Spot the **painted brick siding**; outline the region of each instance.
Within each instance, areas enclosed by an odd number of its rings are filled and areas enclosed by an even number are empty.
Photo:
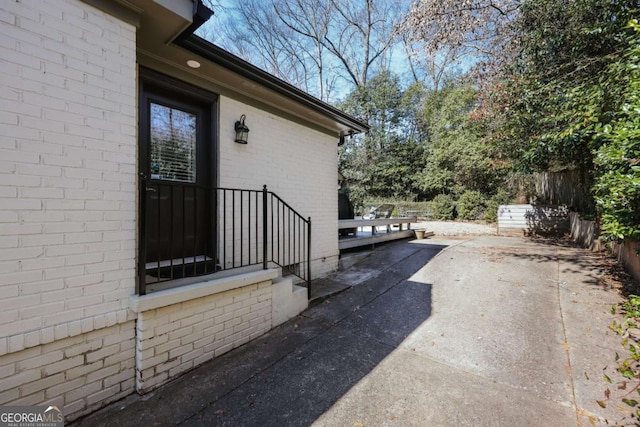
[[[0,405],[22,406],[27,405],[57,405],[64,408],[65,417],[70,420],[117,400],[135,391],[135,322],[131,321],[77,336],[30,348],[20,352],[0,357]]]
[[[271,329],[272,297],[271,280],[201,298],[139,313],[137,324],[136,373],[137,388],[139,392],[148,392],[176,376],[247,342],[263,334]]]
[[[266,184],[269,190],[274,192],[305,217],[312,216],[312,276],[317,277],[337,268],[339,250],[337,231],[338,224],[337,213],[337,151],[338,135],[334,137],[278,116],[226,97],[220,97],[220,132],[219,136],[220,158],[220,185],[224,187],[250,189],[260,189]],[[247,145],[235,144],[233,124],[243,113],[247,116],[245,123],[250,130]]]
[[[106,325],[105,316],[118,317],[128,306],[128,296],[134,292],[135,263],[136,132],[136,61],[135,28],[77,0],[26,0],[0,2],[0,124],[0,273],[0,335],[0,355],[45,343],[51,333],[56,339],[71,336],[69,325],[87,323],[94,327]],[[87,332],[72,325],[73,332]]]

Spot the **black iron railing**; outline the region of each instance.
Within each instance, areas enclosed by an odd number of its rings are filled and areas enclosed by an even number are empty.
[[[142,295],[148,292],[147,286],[168,281],[211,274],[221,271],[260,265],[265,269],[278,265],[287,274],[292,274],[306,282],[309,294],[311,281],[310,262],[311,234],[311,218],[305,218],[273,192],[268,191],[265,185],[262,190],[252,190],[225,188],[210,188],[196,184],[141,178],[140,204],[141,220],[139,241],[140,245],[138,268],[138,294]]]

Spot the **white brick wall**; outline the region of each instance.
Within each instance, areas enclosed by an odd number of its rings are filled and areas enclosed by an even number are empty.
[[[0,127],[0,275],[0,337],[8,337],[8,352],[44,343],[49,333],[33,333],[29,331],[54,330],[55,339],[68,333],[71,323],[85,321],[93,325],[110,313],[114,316],[127,307],[128,297],[134,290],[135,229],[136,93],[135,28],[77,0],[27,0],[0,2]]]
[[[67,420],[73,419],[119,399],[135,391],[135,321],[130,321],[73,337],[61,339],[12,354],[8,354],[0,357],[0,405],[56,405],[63,407]]]
[[[334,137],[226,97],[220,97],[219,149],[220,153],[220,186],[225,187],[260,190],[265,183],[269,190],[274,192],[305,217],[312,216],[312,276],[317,277],[337,268],[339,250],[337,231],[338,224],[337,187],[337,151],[338,135]],[[250,130],[247,145],[234,143],[235,132],[233,126],[242,114],[246,115],[245,123]]]
[[[147,392],[166,382],[171,378],[234,348],[239,346],[267,332],[272,326],[272,296],[271,281],[269,280],[216,294],[139,313],[137,324],[136,369],[137,388],[139,392]]]

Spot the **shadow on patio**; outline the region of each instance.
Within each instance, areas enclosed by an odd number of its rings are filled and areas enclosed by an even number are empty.
[[[410,277],[447,246],[431,245],[412,245],[401,241],[382,246],[358,263],[354,268],[362,270],[375,270],[366,279],[338,294],[323,300],[300,315],[263,336],[206,364],[187,373],[175,381],[145,396],[132,396],[78,422],[76,426],[179,425],[189,426],[246,425],[280,426],[285,425],[310,425],[394,350],[408,335],[431,315],[431,285],[409,281]],[[348,275],[337,274],[331,280],[349,279]]]

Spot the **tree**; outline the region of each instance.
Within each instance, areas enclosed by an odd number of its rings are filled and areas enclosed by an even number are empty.
[[[367,86],[358,86],[351,92],[340,106],[343,110],[367,120],[372,129],[366,136],[359,135],[346,139],[345,143],[340,149],[340,168],[347,181],[352,201],[355,205],[361,205],[366,197],[415,199],[420,197],[420,190],[417,177],[424,165],[424,149],[416,126],[418,106],[416,99],[420,98],[421,88],[416,84],[403,92],[397,76],[385,71],[371,78]]]
[[[376,61],[382,60],[395,40],[394,31],[401,18],[400,9],[396,6],[400,3],[390,0],[361,0],[360,2],[331,0],[332,6],[336,12],[336,18],[333,22],[333,31],[325,38],[324,43],[327,48],[343,66],[352,83],[357,86],[366,85],[372,68]]]
[[[420,178],[423,191],[431,198],[437,194],[450,194],[457,196],[468,190],[474,190],[489,196],[495,192],[502,176],[492,163],[490,147],[483,141],[484,131],[482,124],[475,119],[472,113],[476,107],[478,91],[469,84],[453,83],[441,90],[429,92],[424,103],[423,120],[427,137],[427,161]]]
[[[604,238],[620,238],[638,236],[640,203],[637,191],[638,173],[633,162],[637,161],[637,136],[638,122],[634,119],[637,88],[632,81],[636,78],[638,37],[627,23],[638,15],[636,0],[593,0],[558,2],[551,0],[537,0],[523,2],[520,16],[513,26],[517,35],[513,43],[520,48],[514,61],[503,66],[501,72],[486,88],[480,115],[491,122],[491,139],[495,145],[496,155],[517,169],[542,171],[568,168],[578,170],[590,177]]]
[[[594,194],[601,220],[601,233],[604,238],[619,239],[629,238],[640,240],[640,25],[637,20],[632,20],[629,26],[635,31],[629,38],[629,48],[621,60],[612,64],[607,71],[607,78],[623,83],[622,103],[619,109],[613,112],[614,118],[610,123],[597,128],[597,136],[601,141],[595,152],[594,160],[595,168],[595,177]]]
[[[273,12],[279,19],[279,23],[284,25],[285,30],[292,35],[291,39],[285,39],[290,44],[299,48],[289,50],[298,61],[303,61],[304,56],[309,58],[312,67],[303,67],[307,76],[316,76],[317,86],[316,92],[321,99],[330,99],[332,84],[324,80],[328,78],[325,72],[326,61],[325,54],[326,49],[323,41],[328,35],[331,23],[331,2],[327,0],[289,0],[281,3],[279,7],[273,7]]]
[[[215,36],[222,31],[203,30],[204,38],[215,39],[224,48],[290,83],[300,87],[326,101],[332,100],[340,87],[349,89],[361,85],[366,85],[369,78],[387,66],[390,49],[394,46],[397,40],[395,29],[403,17],[402,2],[391,0],[360,0],[356,1],[336,0],[247,0],[239,7],[224,12],[231,18],[216,21],[223,29],[224,37]]]
[[[512,36],[511,24],[517,17],[523,0],[419,0],[414,3],[402,27],[402,31],[408,33],[410,41],[424,43],[427,53],[432,54],[448,49],[456,49],[458,56],[471,53],[479,59],[492,59],[497,56],[504,57],[506,48]]]
[[[309,92],[316,92],[313,80],[324,79],[318,64],[322,64],[322,51],[318,51],[308,39],[300,37],[296,32],[282,23],[281,15],[273,3],[259,0],[247,0],[239,7],[218,9],[220,13],[202,27],[201,36],[220,45],[224,48],[284,80]],[[322,16],[322,1],[311,12]],[[321,31],[322,22],[316,22],[314,31]],[[325,95],[325,87],[321,86],[318,97]],[[299,3],[304,0],[291,0],[290,3]]]
[[[620,101],[620,86],[612,82],[605,88],[600,80],[609,63],[619,58],[624,48],[624,43],[620,37],[620,30],[625,24],[635,1],[588,0],[581,2],[572,1],[559,3],[552,0],[528,1],[523,7],[521,16],[517,22],[519,52],[515,61],[504,69],[499,83],[493,86],[493,99],[499,103],[491,113],[504,118],[495,138],[504,144],[500,147],[509,155],[519,160],[524,167],[531,170],[543,170],[566,167],[592,169],[589,141],[593,135],[593,124],[601,120],[605,123],[611,120],[610,113]],[[595,98],[587,103],[584,95],[588,93]]]

